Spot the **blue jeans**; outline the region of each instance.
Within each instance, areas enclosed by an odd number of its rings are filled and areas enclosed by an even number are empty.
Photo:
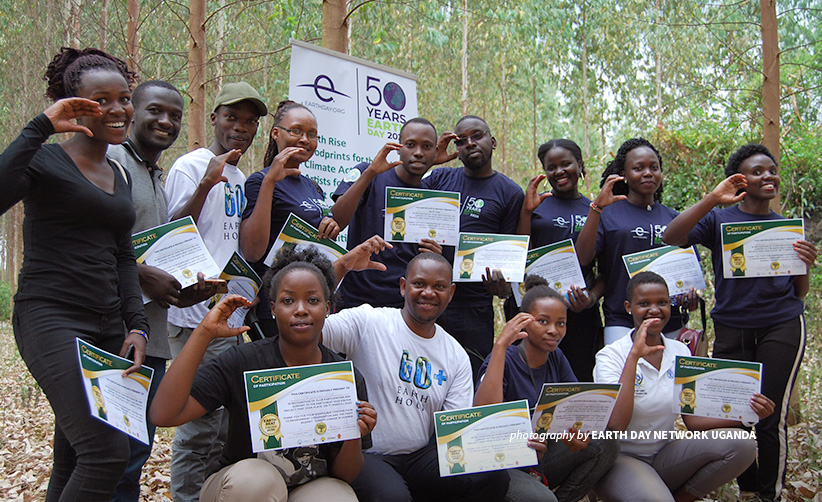
[[[47,502],[58,501],[108,502],[128,463],[129,446],[126,434],[91,416],[80,371],[75,338],[79,338],[109,352],[119,353],[124,339],[123,321],[119,311],[108,315],[100,314],[78,306],[40,300],[27,300],[15,303],[13,318],[14,333],[19,351],[29,370],[50,402],[55,415],[54,454],[53,467],[46,498]]]
[[[147,420],[149,445],[147,445],[129,436],[130,456],[128,466],[116,488],[115,492],[111,499],[112,502],[138,502],[140,493],[140,478],[142,469],[145,463],[150,456],[154,438],[156,426],[148,419],[148,410],[159,385],[165,373],[167,359],[146,356],[143,366],[150,367],[154,370],[152,382],[149,391],[147,406]]]

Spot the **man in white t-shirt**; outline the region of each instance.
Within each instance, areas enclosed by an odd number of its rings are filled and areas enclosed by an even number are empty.
[[[473,391],[471,367],[467,354],[457,341],[435,323],[452,298],[455,287],[451,279],[451,265],[440,254],[422,253],[411,260],[399,285],[404,301],[404,308],[374,308],[367,304],[345,310],[328,318],[323,329],[323,344],[332,350],[345,354],[363,375],[369,390],[369,399],[378,413],[378,422],[372,433],[373,446],[366,455],[362,472],[352,485],[361,501],[450,500],[502,500],[508,486],[508,474],[504,471],[439,478],[436,444],[433,440],[434,411],[472,407]]]
[[[165,189],[168,201],[169,221],[190,215],[195,222],[207,248],[220,268],[224,267],[234,252],[238,251],[238,233],[245,202],[243,191],[246,177],[236,166],[243,153],[250,147],[256,134],[260,117],[267,115],[268,111],[258,92],[244,81],[225,85],[217,95],[211,116],[211,123],[214,128],[214,139],[208,148],[200,148],[182,156],[175,161],[168,174]],[[171,470],[171,482],[172,496],[175,502],[197,502],[206,472],[211,472],[218,462],[227,433],[227,416],[222,408],[177,428],[174,437]],[[173,359],[177,356],[192,332],[208,311],[207,301],[181,310],[172,306],[168,313],[169,343]],[[233,339],[214,339],[202,361],[208,361],[237,342]]]

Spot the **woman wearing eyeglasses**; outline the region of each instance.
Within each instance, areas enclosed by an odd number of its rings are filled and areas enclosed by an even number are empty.
[[[240,227],[239,243],[242,254],[261,277],[267,268],[263,262],[291,212],[319,229],[319,238],[335,239],[341,230],[340,226],[329,214],[324,194],[316,183],[300,173],[299,165],[312,157],[317,147],[317,122],[313,113],[301,104],[289,100],[280,102],[275,113],[268,146],[264,159],[265,168],[249,176],[245,186],[247,202]],[[274,325],[266,292],[261,289],[259,306],[257,313],[266,334],[272,333]]]

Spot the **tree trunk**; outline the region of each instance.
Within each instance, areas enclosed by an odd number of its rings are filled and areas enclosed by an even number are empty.
[[[188,144],[189,150],[206,146],[205,121],[206,106],[205,102],[206,40],[205,24],[206,12],[206,0],[190,0],[190,20],[189,25],[190,29],[189,50],[189,87],[188,91],[190,99],[189,112]]]
[[[506,75],[507,71],[506,58],[506,53],[503,49],[501,56],[501,93],[502,115],[501,120],[502,124],[501,131],[501,141],[498,142],[501,146],[501,154],[502,160],[501,171],[506,175],[510,174],[508,169],[507,160],[507,132],[506,128],[507,110],[507,80]]]
[[[581,82],[583,97],[583,124],[584,160],[588,160],[591,154],[590,149],[590,140],[589,136],[590,132],[589,100],[588,87],[588,44],[586,20],[587,11],[585,3],[583,1],[582,24],[582,33],[583,37],[582,44],[582,57],[581,61],[582,69],[582,82]],[[590,188],[590,179],[586,176],[583,181],[584,188],[587,192]]]
[[[225,45],[226,13],[225,12],[226,0],[219,0],[219,11],[217,19],[217,34],[216,57],[216,85],[218,89],[222,88],[223,82],[224,67],[223,56]]]
[[[661,94],[662,70],[662,63],[661,52],[659,48],[659,41],[661,38],[661,31],[660,27],[661,23],[661,11],[660,0],[656,0],[656,11],[655,20],[656,36],[657,40],[654,46],[655,60],[655,88],[656,106],[657,126],[659,129],[662,125],[662,98]]]
[[[347,0],[323,0],[323,21],[322,44],[323,47],[343,53],[348,53],[348,39]]]
[[[139,64],[139,45],[140,41],[139,34],[137,29],[139,21],[140,7],[140,0],[128,0],[127,5],[128,20],[127,23],[127,38],[126,42],[127,58],[128,67],[133,71],[137,71]]]
[[[100,25],[100,49],[106,52],[107,40],[107,32],[108,14],[108,10],[109,0],[101,0]]]
[[[468,0],[463,0],[463,14],[462,37],[461,73],[462,77],[461,82],[461,101],[462,115],[464,116],[468,114],[468,37],[469,26],[468,19],[469,15],[468,6]]]
[[[763,114],[763,144],[767,147],[778,162],[780,158],[780,71],[778,37],[778,28],[776,12],[776,0],[760,0],[761,9],[762,50],[763,54],[763,85],[762,92]],[[771,202],[770,206],[775,212],[780,212],[780,198],[778,194]]]

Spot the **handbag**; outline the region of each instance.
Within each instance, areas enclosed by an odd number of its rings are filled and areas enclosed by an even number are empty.
[[[677,340],[688,346],[693,356],[702,357],[707,357],[708,349],[708,344],[705,336],[706,326],[706,307],[705,302],[700,296],[699,301],[699,308],[700,312],[702,329],[693,329],[688,327],[687,324],[682,328],[677,336]],[[682,306],[682,310],[687,317],[687,304]]]

